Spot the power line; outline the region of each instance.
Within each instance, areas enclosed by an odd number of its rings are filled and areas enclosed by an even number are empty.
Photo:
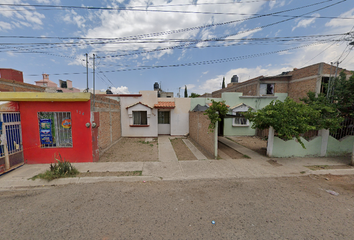
[[[295,47],[287,49],[273,51],[269,52],[259,53],[241,56],[220,59],[208,60],[198,62],[194,62],[181,64],[159,65],[161,66],[149,66],[139,67],[132,69],[126,69],[112,70],[100,71],[97,73],[106,73],[117,72],[134,71],[141,70],[156,69],[160,68],[179,67],[196,66],[213,64],[229,62],[234,61],[243,60],[251,58],[260,57],[264,56],[278,53],[285,52],[302,48],[320,44],[324,44],[322,43],[311,43],[313,44],[309,44]],[[57,75],[86,74],[86,72],[79,73],[77,72],[75,73],[55,73],[50,75]],[[30,74],[26,76],[41,76],[38,74]]]

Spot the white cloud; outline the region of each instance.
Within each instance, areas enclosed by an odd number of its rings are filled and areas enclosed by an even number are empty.
[[[333,19],[327,23],[326,24],[325,26],[330,27],[337,27],[335,28],[342,27],[352,27],[353,25],[353,20],[351,19]],[[338,16],[341,18],[353,18],[354,16],[354,8],[350,10]]]
[[[304,19],[300,20],[296,26],[292,28],[292,32],[293,31],[297,28],[303,27],[304,28],[308,27],[310,25],[315,22],[316,18],[321,16],[319,15],[321,14],[316,13],[312,15],[313,17],[314,18]]]
[[[43,23],[42,21],[45,17],[44,15],[36,11],[37,10],[33,7],[27,6],[29,7],[22,7],[0,6],[0,15],[4,16],[8,21],[7,24],[7,29],[9,29],[9,23],[11,28],[11,29],[16,28],[28,27],[32,27],[34,29],[38,29],[42,27]],[[3,0],[2,3],[9,4],[28,4],[26,3],[25,3],[20,0]],[[1,25],[0,29],[2,29]]]
[[[181,15],[183,14],[173,12],[161,14],[157,14],[153,12],[123,11],[98,11],[94,21],[100,24],[92,28],[88,29],[84,37],[122,37],[135,36],[148,33],[164,32],[164,31],[189,28],[197,26],[201,26],[212,23],[219,23],[245,18],[241,15],[216,15],[211,18],[210,15],[202,14],[187,14]],[[177,8],[175,7],[168,9],[189,11],[230,12],[243,14],[254,13],[260,11],[265,2],[262,1],[251,4],[247,3],[222,4],[216,5],[189,5]],[[147,50],[153,50],[159,48],[173,47],[180,44],[172,42],[164,43],[135,43],[131,42],[128,44],[109,44],[97,46],[95,50],[102,51],[121,51],[142,49]],[[166,39],[169,38],[178,38],[182,39],[199,38],[205,39],[214,37],[220,35],[215,32],[219,29],[211,28],[204,28],[181,32],[175,34],[158,36],[158,38]],[[144,59],[160,58],[166,54],[171,54],[174,50],[160,51],[154,53],[146,54]],[[136,6],[146,6],[146,0],[131,0],[125,7]],[[154,0],[148,9],[162,9],[160,8],[154,8],[154,5],[168,5],[165,0]],[[120,0],[110,2],[109,7],[117,7]],[[239,31],[235,26],[243,22],[238,22],[227,26],[233,26],[233,32]],[[185,56],[182,54],[189,50],[181,51],[180,61]],[[198,44],[198,47],[203,47],[207,44]],[[249,36],[253,33],[245,33],[244,36]],[[218,0],[213,0],[209,3],[218,2]],[[171,4],[175,4],[173,1]]]
[[[0,22],[0,30],[8,30],[12,29],[11,24],[1,21]]]
[[[275,7],[281,7],[285,5],[285,1],[281,1],[273,0],[274,1],[270,1],[269,4],[270,9],[273,9]]]
[[[85,27],[85,23],[86,21],[84,17],[79,15],[73,10],[69,11],[66,11],[66,13],[64,17],[63,16],[63,21],[70,24],[76,24],[79,28],[83,28]]]
[[[111,87],[111,91],[115,94],[128,94],[130,93],[128,89],[128,87],[124,86],[119,87],[115,88],[117,87]]]

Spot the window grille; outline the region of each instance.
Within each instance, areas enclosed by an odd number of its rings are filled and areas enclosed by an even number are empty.
[[[22,151],[23,148],[22,143],[21,128],[21,124],[20,113],[3,113],[1,114],[0,122],[2,122],[2,136],[7,138],[6,139],[8,149],[8,153],[11,154]],[[3,143],[1,143],[0,146],[0,157],[2,157],[5,155],[5,151]]]
[[[147,111],[133,111],[133,124],[136,125],[147,125]]]
[[[159,111],[158,114],[158,124],[170,124],[170,112],[168,111]]]
[[[71,121],[71,112],[39,112],[38,117],[40,136],[41,148],[52,148],[69,147],[73,146],[72,138]]]
[[[247,126],[248,125],[248,121],[242,114],[242,112],[237,112],[235,113],[236,117],[234,119],[234,125],[243,125]]]

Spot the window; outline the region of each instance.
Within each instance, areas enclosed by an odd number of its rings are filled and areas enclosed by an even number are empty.
[[[321,86],[321,93],[327,94],[327,92],[329,81],[329,77],[322,77]]]
[[[72,139],[71,120],[71,112],[39,112],[38,117],[40,136],[41,147],[44,148],[67,147],[72,147],[73,145]]]
[[[249,122],[242,114],[242,112],[235,112],[236,117],[233,120],[233,126],[249,126]]]
[[[168,111],[159,111],[158,114],[158,124],[170,124],[170,112]]]
[[[270,95],[274,94],[274,84],[260,84],[260,95]]]
[[[147,125],[147,111],[133,111],[133,124],[136,125]]]

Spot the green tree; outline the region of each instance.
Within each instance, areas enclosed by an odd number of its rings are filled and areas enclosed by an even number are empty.
[[[351,77],[347,80],[344,72],[341,72],[339,77],[335,81],[333,94],[332,98],[334,103],[336,107],[341,113],[343,117],[352,118],[354,118],[354,72]]]
[[[225,87],[225,77],[223,77],[222,88],[223,90]]]
[[[187,98],[188,98],[187,88],[186,84],[185,86],[184,97]]]
[[[336,104],[332,103],[331,103],[330,99],[327,98],[325,94],[320,94],[316,97],[315,93],[311,91],[307,93],[307,97],[299,99],[303,102],[315,110],[319,112],[320,116],[321,117],[313,119],[310,123],[311,125],[316,126],[317,130],[324,129],[336,130],[340,127],[340,123],[344,120],[343,119],[340,112],[337,108]]]
[[[200,96],[200,94],[194,93],[192,92],[190,96],[190,98],[196,98]]]
[[[255,112],[251,109],[243,115],[247,118],[252,122],[252,128],[267,129],[271,126],[273,127],[278,136],[286,140],[291,140],[294,136],[304,149],[305,147],[303,143],[300,138],[301,135],[310,130],[317,130],[317,126],[313,126],[312,122],[321,116],[320,112],[316,110],[308,105],[302,103],[298,103],[293,100],[287,97],[284,102],[278,101],[280,100],[273,101],[268,105],[262,109],[255,111]]]
[[[211,100],[212,104],[210,106],[205,112],[204,115],[208,115],[209,118],[211,122],[208,128],[212,133],[215,128],[215,126],[217,122],[222,120],[226,115],[229,112],[228,105],[225,104],[225,101],[214,101],[212,98]]]

